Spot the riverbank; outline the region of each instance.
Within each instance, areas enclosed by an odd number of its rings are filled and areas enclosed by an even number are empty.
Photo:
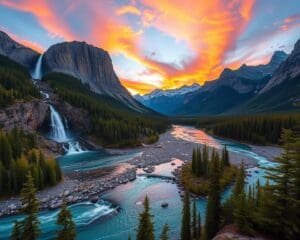
[[[62,196],[66,195],[68,204],[76,203],[84,201],[96,201],[99,197],[99,195],[122,184],[135,180],[137,175],[137,169],[143,169],[148,173],[155,172],[155,166],[173,161],[178,158],[185,163],[191,161],[193,148],[202,146],[203,142],[191,142],[195,139],[187,139],[181,134],[175,125],[172,129],[161,135],[159,141],[154,144],[132,149],[107,149],[108,153],[120,155],[141,152],[141,153],[126,162],[113,167],[107,167],[85,172],[76,172],[64,174],[64,181],[56,186],[37,193],[37,197],[41,203],[41,209],[52,209],[60,207],[62,203]],[[21,206],[20,200],[17,196],[9,199],[0,201],[0,216],[16,214]],[[258,165],[254,158],[238,152],[230,152],[230,163],[237,166],[243,161],[247,169]],[[271,147],[261,147],[251,145],[251,150],[256,153],[265,156],[269,161],[274,161],[282,149]],[[202,137],[204,141],[208,141],[210,146],[216,147],[220,153],[223,146],[214,146],[209,135],[202,133]],[[175,178],[177,178],[180,167],[175,172]],[[171,163],[165,167],[172,168]]]

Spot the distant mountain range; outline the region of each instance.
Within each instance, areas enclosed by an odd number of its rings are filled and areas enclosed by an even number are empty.
[[[238,70],[224,69],[219,78],[213,81],[206,82],[202,87],[194,88],[187,92],[178,95],[174,94],[170,97],[162,97],[169,91],[158,91],[156,90],[149,94],[142,96],[137,96],[136,99],[148,107],[167,115],[216,115],[272,112],[291,111],[297,110],[296,105],[300,100],[300,82],[299,78],[300,74],[300,41],[299,39],[289,57],[284,51],[276,51],[269,62],[264,65],[252,66],[242,65]],[[168,99],[168,104],[165,103],[165,99]],[[175,103],[172,106],[171,102]]]
[[[194,84],[190,86],[184,86],[180,88],[171,90],[165,90],[157,89],[150,93],[142,96],[140,95],[134,95],[135,99],[142,103],[144,105],[160,113],[162,113],[168,115],[172,114],[177,108],[178,106],[182,104],[186,95],[192,92],[199,90],[201,86],[200,85],[195,83],[196,84]]]
[[[126,88],[122,86],[115,72],[114,71],[111,59],[108,53],[104,50],[83,42],[72,41],[74,42],[65,42],[53,45],[42,55],[42,71],[44,75],[53,72],[64,73],[73,76],[78,79],[92,91],[99,94],[111,97],[115,99],[138,112],[149,112],[149,110],[133,98]],[[25,66],[28,70],[32,71],[36,64],[40,55],[39,53],[16,42],[5,33],[0,31],[0,54],[9,58]]]

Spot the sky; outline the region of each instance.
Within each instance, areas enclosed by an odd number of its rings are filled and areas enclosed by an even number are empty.
[[[207,81],[216,79],[226,66],[236,70],[241,64],[254,65],[267,63],[275,50],[282,50],[290,53],[295,43],[300,37],[300,0],[128,0],[0,0],[0,30],[4,31],[17,41],[42,53],[50,46],[58,42],[78,40],[83,41],[106,50],[110,53],[115,70],[122,84],[132,93],[145,94],[157,88],[166,89],[172,89],[195,83],[203,84]]]

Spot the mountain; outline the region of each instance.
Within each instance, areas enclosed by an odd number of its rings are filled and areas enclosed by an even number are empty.
[[[18,43],[11,38],[4,32],[0,31],[0,55],[6,56],[7,57],[16,62],[21,64],[27,68],[28,69],[29,69],[33,66],[37,59],[39,55],[37,52]]]
[[[184,86],[178,89],[166,90],[157,89],[148,94],[142,96],[140,95],[136,95],[134,96],[136,100],[137,100],[144,105],[160,113],[168,115],[172,114],[177,107],[177,106],[182,104],[186,95],[200,89],[200,85],[195,83],[193,85],[189,86]]]
[[[235,112],[244,112],[246,111],[252,113],[272,111],[294,111],[299,109],[300,97],[300,38],[296,43],[293,50],[289,56],[279,67],[274,73],[272,77],[265,86],[254,98],[250,100],[246,103],[235,110]]]
[[[181,115],[206,115],[223,114],[246,102],[260,92],[266,85],[274,72],[287,57],[288,55],[281,51],[276,51],[273,55],[270,61],[264,65],[251,66],[243,65],[238,70],[224,69],[223,71],[218,79],[207,83],[200,89],[192,93],[187,95],[183,102],[183,105],[178,106],[174,113]]]
[[[80,79],[83,84],[88,86],[94,92],[99,94],[113,97],[139,111],[145,111],[142,105],[137,102],[126,89],[121,84],[113,68],[112,62],[108,52],[100,48],[95,47],[84,42],[72,41],[74,42],[66,42],[53,45],[44,53],[42,61],[43,71],[45,73],[58,72],[67,74],[73,76],[78,79]]]

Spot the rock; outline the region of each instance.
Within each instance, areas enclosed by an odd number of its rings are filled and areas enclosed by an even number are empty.
[[[49,109],[48,105],[41,100],[32,100],[32,101],[21,103],[17,103],[4,109],[0,109],[0,124],[3,130],[9,131],[15,128],[19,128],[25,131],[30,132],[36,132],[37,129],[42,126],[44,122],[49,115]]]
[[[111,59],[108,53],[104,50],[88,44],[84,42],[72,41],[74,42],[66,42],[53,45],[44,53],[42,66],[45,73],[54,72],[61,72],[75,77],[81,80],[82,83],[88,85],[91,90],[97,93],[110,96],[128,105],[129,104],[140,111],[144,111],[144,109],[130,94],[121,84],[117,76],[114,71]]]
[[[163,208],[167,208],[168,207],[168,203],[166,202],[165,202],[161,204],[162,209]]]
[[[0,55],[3,55],[23,65],[28,69],[30,70],[31,68],[36,62],[40,54],[37,52],[18,43],[12,39],[5,33],[1,31],[0,32]]]
[[[90,198],[90,202],[95,203],[97,203],[99,201],[99,197],[97,196],[93,196]]]

